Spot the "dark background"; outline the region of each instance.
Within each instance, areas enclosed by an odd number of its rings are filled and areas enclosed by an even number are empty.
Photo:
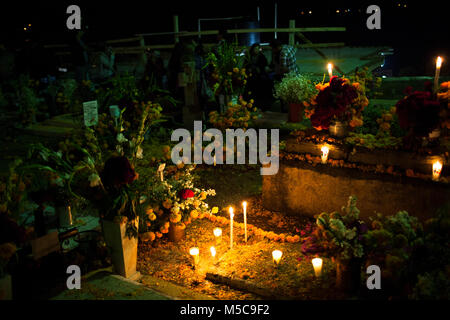
[[[349,46],[389,46],[394,48],[397,55],[406,63],[424,64],[433,63],[431,58],[441,54],[446,62],[449,52],[448,34],[450,30],[448,22],[448,12],[444,1],[408,1],[404,0],[384,1],[271,1],[267,0],[185,1],[140,1],[134,0],[120,1],[63,1],[10,1],[2,3],[0,17],[0,42],[17,48],[23,46],[26,40],[42,44],[63,43],[72,35],[66,28],[66,8],[72,3],[80,6],[84,25],[90,26],[86,35],[88,41],[109,40],[124,37],[131,37],[138,33],[162,32],[173,31],[173,14],[179,14],[180,31],[197,31],[197,18],[209,18],[245,16],[240,21],[229,23],[204,23],[203,27],[208,29],[246,27],[245,22],[256,21],[256,6],[260,7],[260,27],[274,27],[274,3],[278,2],[278,27],[289,27],[289,19],[296,19],[296,27],[345,26],[348,32],[308,33],[308,37],[314,42],[344,42]],[[367,15],[366,8],[371,4],[377,4],[381,9],[381,30],[367,30],[366,25]],[[151,38],[157,44],[174,41],[172,37]],[[270,41],[274,34],[262,34],[261,41]],[[287,41],[287,34],[281,34],[281,39]],[[344,9],[351,9],[345,14]],[[335,13],[339,9],[341,14]]]

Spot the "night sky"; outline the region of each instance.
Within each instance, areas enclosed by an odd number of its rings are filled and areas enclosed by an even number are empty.
[[[237,1],[233,0],[221,1],[139,1],[135,0],[119,1],[73,1],[11,1],[7,4],[2,3],[0,22],[1,26],[1,42],[21,46],[27,37],[42,43],[64,43],[67,37],[66,20],[68,16],[66,9],[69,4],[79,4],[84,21],[89,27],[88,37],[91,41],[106,40],[132,36],[137,33],[164,32],[173,30],[172,16],[178,13],[181,31],[196,31],[198,18],[229,17],[244,16],[246,21],[256,20],[256,7],[260,5],[261,27],[274,27],[274,1],[264,0]],[[279,14],[278,27],[288,27],[289,19],[296,19],[296,27],[343,26],[347,27],[347,33],[310,34],[314,42],[344,42],[348,45],[386,45],[413,51],[421,55],[448,54],[448,36],[449,32],[448,13],[443,1],[416,1],[397,0],[393,1],[277,1]],[[382,12],[381,20],[382,30],[368,30],[365,25],[368,14],[364,13],[369,4],[378,4]],[[162,39],[154,39],[155,42],[171,41],[171,37]],[[224,26],[230,28],[246,26],[229,24]],[[350,12],[344,13],[347,8]],[[340,14],[335,13],[340,9]]]

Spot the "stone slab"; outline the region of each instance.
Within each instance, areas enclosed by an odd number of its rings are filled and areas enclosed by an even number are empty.
[[[354,195],[358,198],[357,206],[361,212],[361,218],[365,219],[377,212],[387,215],[391,215],[401,210],[405,210],[412,215],[416,216],[421,220],[425,220],[433,216],[436,210],[450,200],[450,185],[406,177],[396,177],[386,174],[379,174],[362,172],[356,169],[336,168],[321,165],[314,167],[305,162],[281,160],[278,174],[270,176],[263,176],[262,197],[263,205],[266,209],[281,212],[292,215],[314,216],[323,212],[340,211],[341,207],[345,205],[350,195]]]

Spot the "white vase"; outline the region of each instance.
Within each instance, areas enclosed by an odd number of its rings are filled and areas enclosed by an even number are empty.
[[[134,280],[139,277],[139,273],[136,271],[137,259],[138,238],[136,237],[129,238],[126,234],[127,223],[123,223],[121,224],[106,220],[102,220],[104,238],[107,245],[111,251],[111,255],[114,272],[126,278]],[[135,218],[135,227],[138,228],[139,222],[138,218]]]
[[[12,300],[12,284],[11,275],[7,274],[0,278],[0,300]]]

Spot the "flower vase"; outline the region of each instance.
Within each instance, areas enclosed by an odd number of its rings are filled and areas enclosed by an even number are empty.
[[[185,239],[185,227],[183,227],[177,224],[171,223],[170,224],[169,231],[168,233],[169,241],[176,242],[178,242],[184,239]]]
[[[7,300],[12,300],[12,286],[11,275],[7,274],[4,275],[4,276],[0,278],[0,301]]]
[[[126,235],[127,223],[118,223],[107,220],[102,220],[102,224],[105,241],[111,252],[111,256],[114,272],[126,278],[136,280],[139,276],[139,272],[136,271],[137,259],[138,238],[134,237],[130,238]],[[139,220],[137,217],[134,222],[136,228],[138,230]]]
[[[58,219],[58,227],[61,228],[66,228],[72,226],[73,222],[71,210],[71,206],[58,206],[60,207],[56,207],[55,211]]]
[[[332,123],[331,123],[329,127],[329,131],[330,135],[338,138],[342,138],[348,135],[348,124],[345,123],[340,121],[336,121]]]
[[[361,269],[362,263],[361,259],[354,258],[347,260],[336,259],[336,287],[342,291],[346,293],[355,293],[359,289],[361,282]]]
[[[303,117],[304,108],[304,104],[302,103],[290,103],[289,106],[288,118],[288,122],[290,122],[297,123],[301,121]]]

